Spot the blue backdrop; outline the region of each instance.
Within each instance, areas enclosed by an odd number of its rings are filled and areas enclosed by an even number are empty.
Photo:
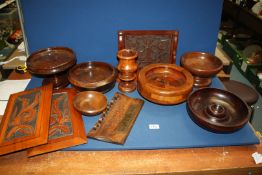
[[[21,4],[23,13],[25,30],[28,41],[29,49],[30,53],[39,49],[54,46],[66,46],[71,48],[76,52],[77,56],[78,62],[82,62],[92,60],[104,61],[116,65],[117,39],[117,30],[179,30],[179,38],[177,54],[177,64],[179,64],[179,59],[182,54],[187,51],[202,51],[214,53],[221,16],[223,0],[134,0],[53,0],[49,1],[39,0],[21,0]]]

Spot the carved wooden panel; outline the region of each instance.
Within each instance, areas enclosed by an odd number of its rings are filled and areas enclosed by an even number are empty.
[[[127,138],[144,103],[143,99],[132,98],[118,92],[116,92],[110,103],[109,103],[107,108],[103,113],[100,118],[91,130],[89,131],[88,136],[102,141],[116,143],[120,144],[124,144],[126,139]]]
[[[119,50],[126,48],[129,49],[133,49],[137,51],[138,51],[138,59],[137,61],[139,69],[143,67],[152,63],[175,63],[176,61],[176,54],[178,38],[178,32],[173,30],[144,30],[138,31],[140,30],[127,31],[123,30],[118,32],[118,46]]]
[[[82,144],[87,142],[87,138],[85,134],[85,131],[81,113],[74,109],[73,104],[73,99],[76,93],[75,89],[71,88],[69,89],[62,89],[54,92],[52,96],[52,101],[51,114],[49,126],[48,142],[49,143],[32,148],[27,150],[28,156],[32,156],[61,149],[64,148],[77,145]]]
[[[17,93],[11,95],[8,102],[2,121],[0,125],[0,155],[16,151],[34,146],[46,143],[48,136],[48,126],[50,115],[51,103],[52,87],[51,83],[47,85]]]

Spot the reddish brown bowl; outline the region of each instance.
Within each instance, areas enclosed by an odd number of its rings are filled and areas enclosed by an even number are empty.
[[[250,115],[250,111],[248,105],[242,100],[238,97],[232,93],[224,90],[213,88],[202,88],[195,91],[188,96],[187,103],[187,109],[190,116],[193,121],[200,126],[210,131],[214,132],[223,133],[232,132],[236,131],[240,129],[248,122]]]
[[[181,58],[181,65],[186,69],[193,74],[194,78],[194,86],[197,87],[206,87],[210,85],[212,81],[211,82],[211,77],[215,75],[223,68],[223,64],[221,60],[215,56],[204,52],[188,52],[184,54],[183,54]]]
[[[72,49],[64,47],[51,47],[43,49],[42,49],[35,52],[31,54],[28,58],[26,62],[27,68],[29,72],[37,76],[44,78],[43,84],[47,84],[52,81],[54,89],[57,89],[65,87],[69,84],[67,77],[67,70],[71,67],[76,63],[76,58],[75,54]]]
[[[74,106],[78,111],[82,112],[82,114],[90,116],[96,115],[104,111],[107,105],[107,100],[106,96],[99,92],[95,91],[82,91],[84,92],[79,92],[74,98],[74,103],[73,101]]]
[[[117,75],[117,71],[114,67],[107,63],[101,62],[95,62],[91,61],[89,62],[85,62],[78,64],[71,68],[69,72],[68,79],[72,85],[74,85],[77,89],[81,91],[86,90],[97,91],[105,93],[106,92],[110,90],[114,87]]]

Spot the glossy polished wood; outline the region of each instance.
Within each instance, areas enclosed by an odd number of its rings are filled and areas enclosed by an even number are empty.
[[[197,87],[206,87],[210,85],[212,81],[211,77],[215,75],[223,68],[223,64],[221,60],[215,56],[204,52],[187,52],[181,56],[181,65],[186,69],[192,73],[194,77],[194,86]]]
[[[169,105],[173,104],[177,104],[185,101],[188,95],[192,91],[193,85],[193,78],[191,74],[185,69],[174,64],[163,64],[159,63],[157,64],[152,64],[147,66],[140,70],[138,77],[138,90],[143,97],[155,103],[160,104]]]
[[[118,63],[117,68],[119,72],[118,77],[120,80],[120,82],[118,86],[119,90],[123,92],[131,92],[135,90],[136,88],[136,84],[135,80],[137,75],[136,71],[137,71],[138,66],[136,62],[138,55],[137,51],[129,49],[121,49],[123,50],[119,50],[117,54],[118,59]]]
[[[30,55],[27,60],[26,63],[29,72],[37,76],[40,76],[44,78],[43,84],[47,84],[51,82],[52,82],[55,89],[59,89],[67,86],[69,83],[67,79],[67,70],[71,67],[76,63],[76,58],[75,54],[72,49],[64,47],[51,47],[43,49],[42,49],[35,52]]]
[[[107,100],[106,96],[99,92],[95,91],[84,91],[79,93],[74,97],[74,101],[73,103],[75,108],[83,114],[88,116],[92,115],[96,115],[104,111],[107,106]]]
[[[122,30],[118,32],[118,50],[127,49],[132,49],[138,51],[138,58],[137,62],[138,66],[138,70],[139,70],[146,66],[150,64],[159,63],[176,63],[176,54],[178,42],[178,31],[174,30]]]
[[[86,62],[80,63],[72,67],[69,72],[68,79],[72,85],[74,85],[78,90],[83,91],[87,90],[103,92],[104,93],[110,90],[114,87],[117,75],[117,71],[113,66],[109,64],[104,62],[100,62],[90,61],[91,62]]]
[[[232,93],[224,90],[213,88],[202,88],[195,91],[189,95],[187,102],[187,106],[188,112],[193,121],[202,127],[208,130],[215,132],[222,133],[233,132],[238,130],[244,126],[249,120],[250,114],[249,108],[245,102],[238,97]]]
[[[259,145],[239,146],[218,147],[198,148],[176,149],[146,150],[132,150],[110,151],[58,151],[30,158],[27,158],[26,151],[22,151],[3,156],[0,156],[0,174],[59,174],[63,175],[74,174],[147,174],[170,174],[193,175],[236,175],[247,175],[248,173],[254,175],[262,175],[262,164],[255,164],[255,163],[251,155],[255,152],[262,153],[262,141]],[[12,80],[21,78],[20,74],[16,74],[12,75]]]

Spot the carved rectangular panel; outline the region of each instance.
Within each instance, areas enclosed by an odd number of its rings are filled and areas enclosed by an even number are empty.
[[[10,97],[2,121],[0,125],[0,155],[20,150],[34,146],[46,143],[48,136],[48,126],[50,115],[51,104],[52,88],[52,84],[44,85],[44,86],[21,92],[13,94]]]
[[[134,98],[129,97],[123,94],[116,92],[112,100],[100,118],[91,130],[89,131],[88,136],[95,139],[107,142],[110,142],[120,144],[124,144],[129,134],[144,103],[144,101],[140,99]]]
[[[51,116],[50,118],[48,138],[48,143],[33,148],[27,149],[28,156],[32,156],[53,151],[85,143],[87,142],[87,138],[85,134],[84,124],[83,122],[81,113],[74,109],[73,104],[73,99],[76,93],[75,89],[71,88],[63,89],[57,91],[53,93],[52,98]]]
[[[178,38],[178,32],[174,30],[124,30],[118,32],[118,46],[119,50],[124,49],[132,49],[137,51],[138,53],[138,58],[137,62],[138,64],[138,68],[140,69],[147,65],[154,63],[174,63],[175,65],[176,59],[176,54]]]

